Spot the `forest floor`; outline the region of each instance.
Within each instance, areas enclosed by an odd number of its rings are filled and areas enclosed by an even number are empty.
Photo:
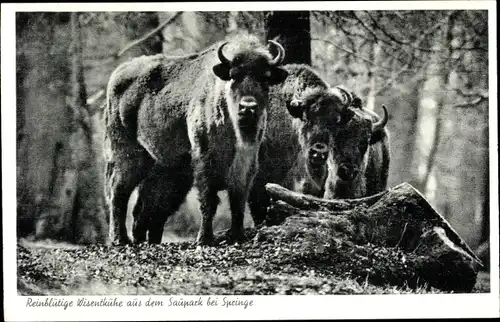
[[[338,269],[328,261],[312,263],[300,257],[300,245],[296,245],[292,242],[284,246],[278,246],[271,242],[256,242],[254,230],[248,230],[247,235],[248,241],[240,245],[227,245],[223,237],[219,236],[215,247],[198,247],[191,241],[170,242],[157,245],[139,244],[128,246],[106,246],[102,245],[78,246],[20,241],[17,248],[17,283],[19,295],[219,295],[268,295],[277,294],[288,295],[311,294],[419,294],[444,292],[433,288],[400,286],[374,284],[370,279],[370,275],[362,276],[355,276]],[[489,274],[480,272],[473,292],[489,292]]]

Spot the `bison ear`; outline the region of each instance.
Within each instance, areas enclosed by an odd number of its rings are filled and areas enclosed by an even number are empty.
[[[271,69],[271,74],[269,78],[269,85],[274,85],[279,84],[285,81],[288,76],[288,72],[284,69],[279,67],[276,67]]]
[[[289,112],[293,117],[298,118],[302,118],[304,111],[304,102],[300,100],[296,99],[295,99],[286,104]]]
[[[213,71],[216,76],[221,79],[225,81],[229,81],[231,79],[230,74],[230,66],[229,66],[226,64],[221,63],[214,66],[213,67]]]
[[[352,98],[351,106],[361,109],[363,104],[362,100],[355,93],[351,92]]]

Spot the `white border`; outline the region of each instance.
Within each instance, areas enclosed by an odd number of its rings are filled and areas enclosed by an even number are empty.
[[[33,3],[1,5],[1,84],[2,166],[2,192],[4,275],[4,315],[6,320],[26,321],[92,320],[151,320],[166,319],[170,320],[201,319],[260,319],[381,318],[498,317],[500,313],[498,251],[499,236],[498,199],[498,167],[497,116],[496,1],[387,1],[371,2],[311,2],[205,3],[63,3],[49,4]],[[26,297],[16,296],[16,194],[16,145],[15,106],[16,98],[15,75],[15,11],[76,11],[82,11],[215,11],[298,10],[383,10],[403,9],[408,10],[431,9],[479,9],[488,10],[489,20],[489,54],[490,154],[491,264],[491,294],[447,295],[369,295],[347,296],[265,296],[237,297],[254,300],[254,306],[247,309],[239,308],[226,309],[221,307],[214,308],[206,307],[185,309],[168,307],[158,308],[95,308],[91,309],[73,308],[66,310],[55,308],[25,308]],[[135,298],[146,300],[148,296],[119,297],[124,300]],[[168,302],[169,296],[156,297]],[[78,297],[63,297],[69,300]],[[182,297],[186,299],[196,297]]]

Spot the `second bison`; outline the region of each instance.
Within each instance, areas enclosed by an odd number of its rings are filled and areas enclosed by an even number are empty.
[[[289,107],[290,114],[301,120],[300,124],[301,142],[303,153],[299,157],[296,165],[289,175],[289,180],[293,180],[295,184],[295,190],[310,193],[311,186],[323,191],[313,193],[328,199],[360,198],[386,190],[390,158],[388,132],[386,128],[388,117],[386,106],[382,106],[384,114],[382,118],[372,112],[362,108],[358,97],[340,87],[334,87],[329,89],[316,89],[303,95],[300,99],[293,101]]]

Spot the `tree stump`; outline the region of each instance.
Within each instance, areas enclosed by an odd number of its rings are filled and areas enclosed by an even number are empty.
[[[301,240],[306,256],[316,263],[321,259],[322,265],[329,265],[340,274],[382,285],[391,284],[415,288],[422,287],[434,287],[445,291],[460,292],[470,292],[476,281],[478,265],[482,265],[481,261],[448,223],[413,186],[406,182],[393,188],[372,196],[358,199],[326,200],[293,192],[275,184],[267,184],[266,189],[272,201],[266,218],[266,225],[258,230],[257,240],[276,239],[286,242],[287,239]]]

